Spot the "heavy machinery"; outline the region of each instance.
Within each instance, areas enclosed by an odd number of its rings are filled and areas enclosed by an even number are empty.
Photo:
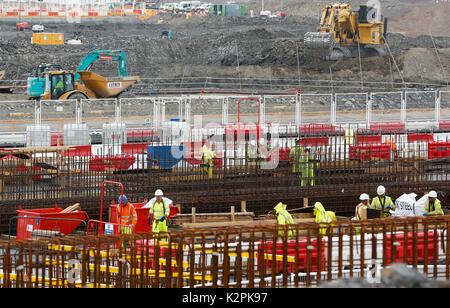
[[[385,36],[387,29],[387,19],[383,18],[380,13],[380,8],[361,5],[358,11],[353,11],[351,5],[346,3],[327,5],[322,11],[320,22],[320,27],[318,32],[309,32],[305,34],[304,39],[305,46],[309,54],[321,57],[325,57],[327,60],[334,61],[355,57],[383,56],[386,55],[385,42]]]
[[[126,55],[124,51],[100,50],[95,50],[86,55],[80,62],[75,71],[67,70],[62,70],[60,65],[42,64],[34,70],[32,76],[28,78],[27,92],[30,99],[36,99],[51,100],[55,99],[62,100],[67,99],[110,98],[116,97],[123,93],[140,80],[139,76],[128,76],[128,72],[126,59]],[[108,78],[92,72],[90,70],[93,64],[99,60],[114,61],[118,63],[118,77]]]

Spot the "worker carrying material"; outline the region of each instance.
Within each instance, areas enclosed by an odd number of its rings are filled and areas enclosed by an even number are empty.
[[[212,179],[213,175],[213,170],[215,154],[209,147],[208,147],[206,139],[203,143],[202,152],[202,172],[206,174],[207,174],[209,179]]]
[[[360,221],[364,221],[367,220],[367,209],[369,208],[369,204],[370,198],[368,194],[363,193],[362,195],[361,193],[359,200],[361,201],[357,206],[355,210],[355,216],[352,220]]]
[[[120,232],[123,234],[132,234],[135,227],[137,223],[137,213],[135,207],[130,203],[125,195],[121,195],[118,199],[118,204],[119,202],[117,213],[118,217],[116,218],[120,225]]]
[[[317,201],[314,205],[314,210],[315,222],[320,225],[325,227],[323,227],[319,229],[319,233],[322,235],[327,235],[328,225],[325,226],[324,224],[329,224],[337,221],[335,213],[331,211],[326,211],[322,203]]]
[[[428,194],[428,198],[425,202],[424,208],[425,212],[424,212],[423,216],[433,216],[444,215],[444,213],[442,209],[441,201],[437,198],[437,192],[435,191],[430,191]]]
[[[384,186],[380,185],[377,189],[377,197],[373,198],[369,208],[382,211],[382,214],[384,218],[391,216],[390,212],[391,210],[395,210],[395,206],[391,198],[390,197],[385,195],[386,194],[386,190]]]
[[[155,235],[161,232],[167,232],[167,219],[170,213],[170,206],[173,202],[169,199],[164,197],[163,190],[159,189],[155,191],[155,197],[150,200],[143,208],[149,208],[149,225],[151,221],[151,217],[153,217],[152,231]]]
[[[299,185],[303,187],[308,186],[315,186],[315,160],[314,160],[309,147],[302,147],[300,144],[300,138],[296,142],[296,146],[292,147],[290,151],[290,157],[292,164],[292,173],[299,173]]]
[[[281,226],[290,225],[294,224],[294,221],[291,215],[287,210],[287,205],[280,202],[274,207],[275,213],[277,217],[277,222],[278,226]],[[280,230],[278,234],[281,238],[285,236],[285,232],[284,230]],[[288,234],[288,238],[290,238],[293,236],[293,232],[291,228],[289,228]]]

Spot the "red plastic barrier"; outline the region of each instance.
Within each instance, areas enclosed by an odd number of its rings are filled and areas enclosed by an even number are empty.
[[[434,159],[445,158],[450,156],[450,142],[444,142],[430,142],[428,145],[428,159],[430,160]]]
[[[279,161],[290,161],[290,148],[280,148],[279,151]]]
[[[200,165],[201,163],[201,155],[202,142],[190,142],[188,143],[183,143],[184,147],[184,152],[185,150],[184,157],[185,161],[189,163],[191,165]],[[219,167],[223,165],[223,159],[221,158],[215,158],[214,161],[214,166]]]
[[[128,155],[118,155],[120,156],[91,157],[89,163],[89,171],[97,171],[101,172],[109,170],[127,170],[135,163],[136,159],[134,156]]]
[[[442,121],[440,122],[439,123],[439,130],[450,130],[450,121]]]
[[[356,141],[357,145],[370,144],[381,144],[382,142],[382,136],[380,135],[357,135]]]
[[[396,122],[398,123],[372,123],[370,126],[370,130],[372,131],[383,132],[398,133],[402,133],[404,132],[406,127],[404,123]]]
[[[90,145],[87,145],[83,146],[76,146],[70,147],[70,149],[69,150],[64,152],[63,155],[67,157],[88,157],[92,155],[92,146]]]
[[[64,134],[62,133],[57,133],[53,132],[52,134],[51,132],[51,146],[60,146],[64,145]]]
[[[333,133],[337,131],[337,127],[333,125],[329,124],[309,124],[307,125],[303,125],[299,127],[299,132],[305,134],[320,134]]]
[[[38,16],[38,12],[28,12],[28,16]]]
[[[327,146],[329,143],[329,138],[327,137],[302,137],[304,138],[300,138],[300,144],[303,146]]]
[[[135,14],[142,15],[143,13],[143,11],[139,9],[135,9],[134,11],[133,9],[133,14]]]
[[[137,213],[138,219],[135,230],[134,229],[135,233],[146,233],[151,232],[151,225],[148,224],[149,212],[149,208],[143,208],[144,204],[142,203],[133,203]],[[118,223],[117,218],[117,204],[113,204],[115,205],[110,205],[110,219],[109,219],[111,223]],[[169,209],[169,214],[168,221],[172,220],[172,217],[179,213],[178,209],[176,205],[172,205]]]
[[[95,17],[99,15],[99,13],[98,12],[90,11],[89,13],[88,11],[88,16],[91,17]]]
[[[427,258],[428,262],[433,262],[438,260],[439,255],[437,250],[440,248],[440,238],[437,232],[435,237],[434,231],[428,231],[428,241],[426,249],[425,246],[425,232],[419,232],[415,233],[411,232],[407,233],[406,246],[406,256],[405,253],[405,234],[403,233],[399,234],[387,235],[386,240],[385,254],[387,266],[392,263],[393,254],[393,250],[395,250],[394,264],[395,262],[402,263],[413,264],[414,248],[417,251],[417,262],[425,262],[425,250],[428,254]],[[417,245],[415,248],[414,245],[414,238],[416,238]],[[393,246],[393,242],[397,244],[399,246]],[[437,244],[435,247],[435,241]]]
[[[317,271],[320,263],[321,269],[325,270],[325,241],[322,240],[321,253],[320,261],[319,259],[318,240],[312,240],[310,244],[305,240],[301,240],[297,243],[292,240],[287,242],[287,255],[291,257],[295,257],[297,248],[298,250],[298,271],[307,271],[308,259],[308,252],[307,247],[312,246],[313,248],[310,252],[310,262],[309,271]],[[283,272],[283,261],[271,260],[271,258],[276,257],[282,258],[284,254],[283,243],[276,243],[275,250],[275,257],[273,254],[273,242],[261,243],[261,248],[258,249],[258,260],[264,259],[264,264],[267,272],[272,270],[273,262],[275,262],[275,271],[278,273]],[[286,265],[288,273],[296,273],[296,262],[288,262]],[[260,256],[264,253],[263,257]]]
[[[357,159],[363,161],[374,159],[390,160],[390,155],[391,147],[388,145],[383,144],[383,145],[377,144],[379,145],[366,145],[350,146],[350,159]]]
[[[15,12],[7,12],[7,16],[18,16],[19,14],[20,13],[13,11]]]
[[[129,155],[143,154],[147,152],[148,144],[146,143],[132,143],[128,144],[122,144],[122,154]]]
[[[127,138],[128,140],[135,139],[139,139],[148,138],[152,137],[156,135],[154,131],[149,129],[147,130],[135,130],[127,131]]]
[[[48,15],[48,16],[53,17],[59,16],[59,12],[50,12],[49,10]]]
[[[432,142],[434,139],[433,134],[429,133],[430,134],[424,133],[411,133],[407,135],[407,137],[408,143],[421,142]]]
[[[82,221],[87,221],[89,218],[86,212],[82,211],[69,213],[61,213],[62,208],[56,207],[54,208],[35,209],[21,210],[17,210],[17,216],[22,217],[33,217],[31,218],[19,218],[17,222],[16,233],[16,238],[22,240],[31,238],[33,230],[59,231],[61,234],[66,235],[70,234],[78,228],[82,223]],[[40,218],[42,219],[35,219]]]

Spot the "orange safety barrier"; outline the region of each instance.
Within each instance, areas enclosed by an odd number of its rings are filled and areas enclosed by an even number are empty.
[[[376,145],[366,145],[350,146],[349,153],[350,159],[355,159],[363,161],[374,159],[390,160],[391,146],[386,144],[378,144]]]

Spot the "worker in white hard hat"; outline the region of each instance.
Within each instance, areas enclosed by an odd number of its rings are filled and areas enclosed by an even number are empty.
[[[428,194],[428,200],[426,200],[424,208],[425,212],[423,216],[433,216],[444,215],[444,213],[442,209],[441,201],[437,198],[437,192],[435,191],[430,191]]]
[[[392,200],[389,196],[386,196],[386,190],[384,186],[380,185],[377,189],[377,197],[373,198],[369,208],[382,211],[383,215],[383,217],[389,217],[390,215],[390,210],[395,210],[395,206]]]
[[[169,199],[164,197],[164,192],[160,189],[155,191],[154,197],[142,208],[149,208],[149,224],[153,217],[152,232],[157,235],[160,232],[167,232],[167,220],[169,216],[170,212],[170,206],[174,203]]]
[[[361,201],[360,202],[357,206],[355,211],[355,215],[354,220],[361,221],[367,220],[367,209],[369,208],[369,204],[370,198],[368,194],[364,193],[362,195],[361,193],[359,200]]]

